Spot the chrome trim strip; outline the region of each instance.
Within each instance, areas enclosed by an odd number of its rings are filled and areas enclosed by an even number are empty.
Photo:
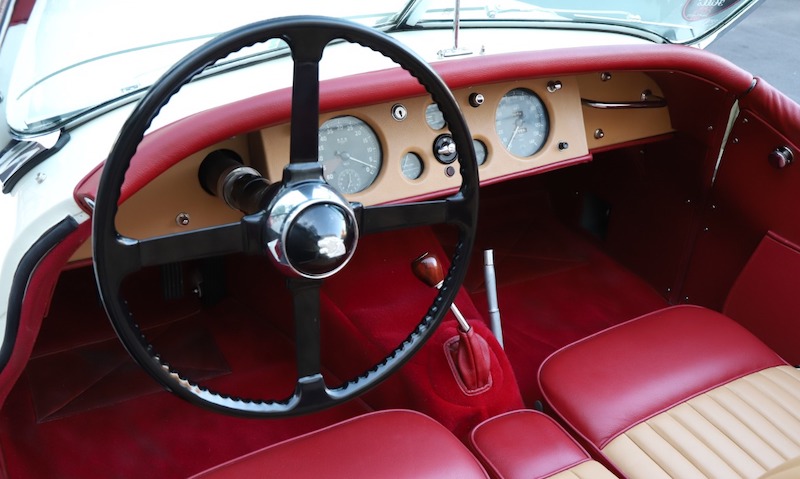
[[[25,140],[12,139],[0,152],[0,181],[3,193],[9,193],[20,179],[34,167],[61,149],[68,141],[70,137],[68,133],[60,131],[55,131],[46,135]]]
[[[642,92],[642,98],[640,101],[624,102],[610,102],[600,101],[582,98],[581,101],[582,105],[598,109],[634,109],[657,108],[662,108],[667,106],[667,102],[665,98],[655,95],[648,91]]]

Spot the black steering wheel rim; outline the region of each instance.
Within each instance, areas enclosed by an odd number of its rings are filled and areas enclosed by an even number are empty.
[[[185,57],[152,86],[125,123],[104,167],[98,188],[93,221],[93,250],[96,279],[101,298],[112,325],[124,346],[139,365],[166,389],[193,403],[219,412],[246,417],[271,417],[301,414],[333,406],[357,396],[378,384],[408,360],[431,335],[446,313],[465,277],[477,225],[478,175],[474,149],[468,127],[450,90],[425,61],[390,37],[374,30],[345,20],[321,17],[303,16],[262,21],[233,30],[214,39]],[[289,43],[295,62],[294,92],[308,93],[309,85],[298,87],[298,69],[312,63],[316,68],[323,49],[331,40],[342,39],[372,49],[391,59],[415,77],[440,107],[456,144],[462,181],[459,191],[438,204],[446,222],[456,225],[459,231],[459,239],[443,284],[424,317],[404,341],[379,363],[358,377],[337,388],[329,389],[319,374],[299,375],[295,391],[289,398],[270,400],[232,397],[208,389],[184,377],[159,356],[137,325],[120,295],[120,285],[126,276],[142,267],[147,262],[132,258],[128,250],[136,250],[135,255],[143,255],[135,241],[124,237],[116,230],[115,221],[125,175],[138,146],[154,118],[180,88],[211,64],[243,48],[272,39],[279,38]],[[293,152],[291,162],[316,162],[316,146],[311,150]],[[387,213],[386,208],[365,208],[357,213],[361,219]],[[317,136],[318,116],[315,110],[312,115],[305,114],[298,123],[313,122],[313,136]],[[296,135],[311,134],[311,125],[305,124],[292,133],[292,149],[295,150]],[[395,223],[403,220],[404,213],[389,212]],[[319,87],[316,79],[312,99],[318,105]],[[319,283],[307,283],[298,288],[313,291]],[[379,221],[373,232],[388,228]],[[304,293],[294,293],[296,305]],[[293,124],[297,107],[293,105]]]

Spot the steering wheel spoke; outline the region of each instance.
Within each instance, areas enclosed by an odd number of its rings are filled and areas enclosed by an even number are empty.
[[[156,266],[171,263],[231,254],[244,251],[244,245],[243,230],[239,222],[197,230],[141,240],[134,240],[127,238],[117,240],[117,244],[125,246],[120,250],[130,250],[130,256],[138,255],[138,267]]]
[[[303,30],[289,32],[283,36],[291,48],[294,65],[292,95],[292,104],[290,134],[290,163],[306,163],[317,162],[318,156],[319,78],[319,65],[325,46],[333,39],[322,31],[312,32]]]
[[[392,205],[385,205],[356,208],[356,216],[359,221],[359,229],[362,235],[372,234],[406,228],[440,224],[464,223],[469,218],[468,206],[462,196],[459,194],[445,199]]]
[[[288,280],[287,285],[293,297],[297,368],[298,378],[312,377],[318,375],[321,370],[320,296],[321,281],[298,278]]]

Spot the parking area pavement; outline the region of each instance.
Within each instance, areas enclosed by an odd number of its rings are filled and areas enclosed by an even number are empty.
[[[798,40],[800,29],[800,2],[796,0],[764,0],[763,4],[737,25],[723,34],[707,49],[729,60],[755,75],[763,78],[771,84],[781,90],[796,101],[800,103],[800,44]]]

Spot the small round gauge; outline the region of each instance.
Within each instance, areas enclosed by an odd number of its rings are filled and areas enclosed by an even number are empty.
[[[408,152],[401,160],[401,169],[403,174],[407,179],[414,180],[418,179],[422,175],[423,169],[423,164],[421,158],[416,154],[412,152]]]
[[[434,130],[439,130],[445,127],[446,123],[443,114],[436,103],[428,105],[426,109],[425,116],[428,126]]]
[[[478,166],[483,165],[487,158],[487,149],[484,143],[479,140],[473,139],[473,143],[476,155],[476,159]]]
[[[521,157],[527,157],[533,155],[543,147],[549,132],[549,119],[547,110],[540,98],[530,90],[522,88],[518,88],[508,92],[499,102],[495,115],[495,127],[501,142],[511,154]]]
[[[343,116],[328,120],[319,128],[319,150],[318,161],[322,163],[324,178],[332,186],[338,189],[341,193],[348,194],[361,192],[371,185],[377,177],[382,165],[382,154],[380,142],[376,134],[364,121],[352,116]]]

